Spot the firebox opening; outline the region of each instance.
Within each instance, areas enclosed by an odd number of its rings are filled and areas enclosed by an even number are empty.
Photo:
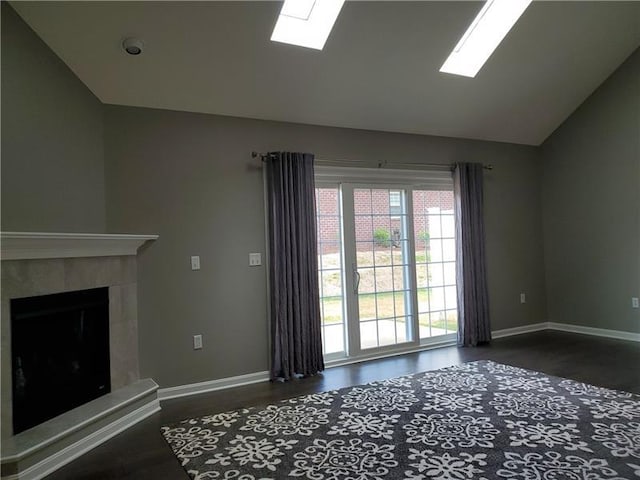
[[[13,422],[14,435],[105,394],[111,391],[109,356],[109,302],[108,287],[17,299],[11,299],[11,327]]]

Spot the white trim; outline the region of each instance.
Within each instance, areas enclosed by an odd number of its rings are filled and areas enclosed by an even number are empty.
[[[549,329],[549,325],[547,321],[539,323],[509,328],[492,331],[492,339],[494,339],[511,336],[527,333],[545,330]]]
[[[0,259],[5,260],[86,257],[136,255],[138,248],[148,241],[157,239],[158,235],[104,234],[80,233],[13,232],[0,232]]]
[[[578,325],[548,322],[548,328],[552,330],[562,331],[589,335],[603,337],[639,342],[640,342],[640,333],[606,329]]]
[[[53,472],[96,447],[155,413],[160,411],[160,405],[158,399],[154,399],[153,401],[146,404],[96,431],[21,472],[1,478],[3,480],[38,480]]]
[[[231,377],[196,383],[158,389],[158,397],[160,401],[214,391],[224,389],[246,385],[268,381],[270,376],[268,371],[262,371]]]
[[[350,183],[358,184],[363,183],[376,185],[382,183],[395,186],[400,185],[422,186],[438,190],[453,188],[453,176],[449,165],[443,165],[447,169],[422,169],[418,170],[381,168],[370,168],[335,166],[315,166],[314,170],[315,182],[320,183],[331,183],[335,184]]]
[[[443,347],[455,346],[457,341],[449,339],[444,339],[441,341],[435,341],[431,343],[419,346],[413,348],[389,351],[374,354],[346,357],[325,362],[325,368],[331,368],[350,364],[396,356]]]

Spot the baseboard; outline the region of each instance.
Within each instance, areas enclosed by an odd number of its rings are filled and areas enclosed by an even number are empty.
[[[159,389],[158,396],[160,401],[224,389],[261,382],[269,380],[269,373],[264,371],[209,381]],[[550,322],[541,322],[534,324],[496,330],[492,331],[492,338],[495,339],[546,330],[556,330],[612,338],[635,341],[640,342],[640,333],[619,331]],[[326,367],[329,368],[392,356],[428,349],[455,345],[455,341],[448,340],[443,342],[430,345],[424,345],[408,351],[396,352],[387,352],[376,355],[354,358],[337,359],[326,362]]]
[[[51,456],[17,474],[2,477],[2,480],[38,480],[53,472],[134,425],[160,410],[159,400],[155,399],[148,403],[89,435],[81,440],[63,449]]]
[[[547,321],[539,323],[509,328],[492,331],[492,338],[494,339],[527,333],[546,330],[550,327]]]
[[[548,328],[553,330],[597,336],[618,339],[640,342],[640,333],[629,332],[625,331],[613,330],[562,323],[548,322]]]
[[[270,376],[268,371],[262,371],[248,374],[208,381],[171,387],[158,389],[158,397],[160,401],[187,396],[235,387],[268,381]]]

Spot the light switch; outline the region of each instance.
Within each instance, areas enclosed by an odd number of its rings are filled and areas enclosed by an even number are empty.
[[[526,302],[526,295],[525,293],[521,293],[520,296],[520,302],[521,304],[525,304]]]
[[[249,266],[259,266],[262,264],[261,261],[261,253],[250,253],[249,256]]]
[[[198,256],[191,256],[191,269],[194,270],[200,270],[200,257]]]
[[[194,350],[201,349],[202,349],[203,345],[202,342],[202,335],[194,335],[193,338],[193,346]]]
[[[632,308],[640,308],[640,299],[637,297],[632,297]]]

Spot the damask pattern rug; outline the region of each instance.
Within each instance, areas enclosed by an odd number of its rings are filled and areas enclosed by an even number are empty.
[[[489,361],[478,361],[432,371],[287,400],[262,408],[249,408],[192,419],[162,428],[162,433],[187,472],[195,480],[224,479],[250,480],[267,479],[350,480],[402,479],[477,480],[507,479],[522,480],[615,480],[640,478],[640,396],[598,387]]]

